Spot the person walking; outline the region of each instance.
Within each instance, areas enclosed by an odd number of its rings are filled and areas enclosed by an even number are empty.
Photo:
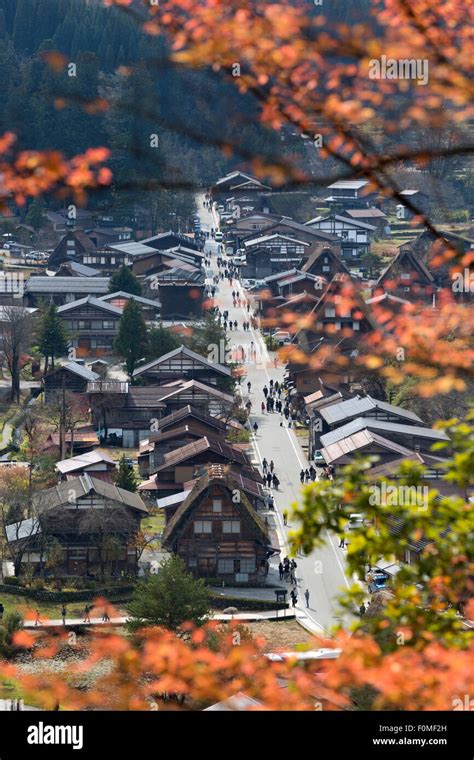
[[[36,609],[35,614],[36,615],[35,620],[35,626],[43,624],[40,618],[40,613],[39,609]]]
[[[66,607],[63,603],[61,610],[61,616],[63,625],[66,625],[66,621],[67,611]]]
[[[102,622],[110,622],[110,617],[108,612],[108,608],[107,605],[104,609],[102,617]]]
[[[86,604],[84,610],[84,621],[82,622],[86,622],[90,623],[91,622],[90,617],[90,612],[92,608],[92,606],[88,604]]]
[[[268,389],[266,385],[263,388],[263,392],[266,399],[268,395]]]
[[[237,320],[234,320],[234,330],[237,330],[238,328],[238,324]]]
[[[274,464],[273,460],[271,460],[269,466],[270,471],[273,475],[274,469]]]
[[[279,570],[279,578],[281,582],[283,579],[284,571],[284,567],[282,562],[280,561],[278,568]]]
[[[270,488],[272,480],[272,476],[270,472],[267,472],[266,477],[267,484],[268,488]]]
[[[247,386],[248,392],[250,395],[251,389],[251,382],[249,382],[251,381],[247,382]]]
[[[345,539],[344,535],[343,535],[340,540],[339,547],[337,548],[341,548],[344,549],[345,547]]]
[[[306,602],[306,607],[309,608],[309,605],[310,593],[308,589],[306,589],[304,593],[305,598]]]
[[[263,473],[266,474],[267,472],[268,467],[268,463],[265,457],[262,461],[262,463]]]
[[[284,526],[287,526],[288,515],[288,511],[285,509],[282,514],[283,516],[283,522]]]
[[[310,479],[310,476],[309,469],[306,469],[305,472],[305,479],[306,483],[308,483]]]
[[[280,482],[276,474],[274,473],[272,478],[273,484],[273,488],[274,486],[275,490],[279,490],[278,489]]]
[[[304,469],[301,469],[300,474],[300,481],[303,485],[305,478],[305,473]]]
[[[256,422],[254,422],[253,427],[254,432],[255,436],[257,435],[258,427],[258,423]]]
[[[261,406],[261,410],[264,415],[265,412],[265,404],[262,400]]]
[[[293,608],[295,608],[297,603],[297,595],[296,588],[293,588],[290,595],[291,596],[292,604]]]

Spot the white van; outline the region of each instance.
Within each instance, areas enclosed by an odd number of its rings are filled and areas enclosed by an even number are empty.
[[[221,231],[217,231],[215,234],[214,238],[216,242],[222,242],[224,238],[224,236],[222,232]]]

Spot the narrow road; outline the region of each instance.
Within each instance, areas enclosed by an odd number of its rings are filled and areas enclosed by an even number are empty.
[[[233,307],[232,290],[238,290],[242,296],[244,292],[240,283],[234,281],[231,287],[227,280],[220,282],[215,300],[220,309],[229,311],[229,318],[238,322],[238,329],[226,332],[231,346],[244,346],[247,358],[245,365],[247,376],[242,379],[241,390],[245,404],[249,398],[252,403],[251,423],[258,422],[258,430],[254,440],[255,459],[261,466],[262,459],[273,460],[280,483],[278,491],[273,489],[281,543],[281,553],[270,560],[274,571],[280,560],[289,553],[289,532],[298,526],[289,519],[288,525],[284,527],[282,513],[286,508],[291,515],[291,505],[301,499],[300,471],[310,466],[293,430],[288,428],[285,419],[276,413],[262,413],[263,388],[271,380],[282,382],[285,369],[283,365],[275,367],[273,355],[269,356],[260,330],[243,331],[242,324],[248,316],[245,306]],[[344,550],[339,548],[337,538],[328,534],[326,546],[306,556],[296,556],[297,567],[296,572],[298,597],[297,614],[302,623],[310,623],[312,628],[328,633],[332,627],[342,619],[345,624],[350,623],[350,617],[338,609],[337,599],[343,589],[351,585],[345,574]],[[217,257],[218,245],[213,241],[207,241],[205,250],[211,257],[211,267],[208,273],[209,279],[218,272]],[[216,225],[213,215],[204,207],[200,198],[199,207],[202,228],[206,230]],[[248,361],[252,342],[257,355],[254,361]],[[309,605],[307,609],[304,593],[307,588],[310,592]],[[251,393],[247,393],[247,381],[251,381]],[[288,593],[292,588],[288,584]]]

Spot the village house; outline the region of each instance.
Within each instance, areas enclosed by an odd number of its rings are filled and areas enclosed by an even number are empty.
[[[264,235],[260,237],[247,240],[243,242],[243,251],[245,258],[245,262],[242,267],[242,276],[246,278],[264,279],[273,274],[298,266],[305,254],[305,249],[310,247],[309,243],[284,235],[276,233],[271,235]]]
[[[209,386],[194,380],[186,381],[181,380],[158,386],[132,386],[126,382],[110,380],[100,381],[88,382],[87,391],[90,400],[93,424],[103,442],[128,448],[138,447],[140,441],[148,439],[151,432],[158,430],[160,418],[185,406],[191,405],[208,413],[218,415],[229,412],[234,402],[233,396],[222,392],[213,386]]]
[[[132,300],[139,304],[145,321],[150,322],[154,322],[159,319],[160,311],[160,305],[159,301],[146,298],[133,294],[122,291],[116,291],[116,292],[106,294],[99,299],[114,306],[119,309],[123,310],[128,303]]]
[[[184,483],[198,476],[202,469],[212,464],[228,465],[235,471],[258,482],[263,483],[261,475],[257,470],[253,468],[247,455],[239,446],[228,443],[220,438],[205,436],[197,440],[185,445],[178,449],[174,449],[165,454],[163,463],[158,466],[150,479],[140,484],[139,491],[155,492],[161,495],[169,495],[182,491]]]
[[[146,281],[146,292],[150,295],[157,293],[161,306],[161,319],[189,319],[203,316],[206,290],[205,275],[200,269],[193,267],[188,271],[185,264],[178,266],[150,276]]]
[[[363,223],[376,227],[376,236],[383,237],[390,234],[390,228],[387,215],[380,209],[376,208],[364,208],[356,209],[346,208],[342,215]]]
[[[54,274],[55,277],[96,277],[101,274],[100,270],[85,265],[77,261],[67,261],[62,263]]]
[[[238,170],[232,172],[221,178],[216,182],[212,189],[212,196],[215,201],[220,204],[225,204],[226,200],[231,198],[233,202],[232,208],[238,205],[239,211],[246,210],[239,205],[239,199],[243,199],[246,205],[248,200],[247,196],[250,196],[250,201],[254,198],[256,203],[260,193],[271,191],[271,188],[263,183],[253,175]]]
[[[198,380],[203,383],[229,389],[232,373],[230,368],[206,358],[182,345],[178,348],[137,368],[133,374],[133,378],[140,378],[149,384],[159,384],[180,379]]]
[[[81,394],[86,392],[88,382],[94,381],[99,379],[99,375],[91,369],[72,361],[49,371],[44,377],[42,381],[45,395],[45,403],[49,405],[55,396],[63,392]]]
[[[84,357],[109,355],[113,353],[113,345],[118,332],[119,323],[123,310],[95,297],[89,296],[58,307],[57,315],[64,321],[66,329],[71,336],[71,344],[75,351],[77,357]]]
[[[385,292],[412,302],[421,301],[428,302],[432,301],[436,288],[434,277],[423,262],[410,248],[401,248],[389,265],[380,276],[376,283],[375,294]]]
[[[77,301],[88,296],[99,298],[107,294],[109,287],[109,277],[88,277],[72,275],[70,276],[32,276],[26,281],[24,300],[25,304],[31,307],[38,306],[40,302],[53,303],[59,306]]]
[[[301,271],[312,275],[316,277],[321,281],[328,282],[333,280],[336,275],[346,275],[350,277],[350,272],[346,264],[342,259],[340,255],[336,254],[331,248],[324,247],[312,253],[305,259],[301,265]]]
[[[369,395],[363,396],[358,395],[352,398],[340,400],[336,403],[317,404],[313,409],[311,424],[312,438],[311,448],[317,450],[321,448],[321,437],[330,431],[345,425],[354,419],[361,417],[398,423],[405,425],[412,425],[423,426],[424,422],[413,412],[374,398]]]
[[[54,570],[57,576],[76,576],[103,577],[106,572],[113,575],[137,573],[137,555],[132,539],[139,529],[141,521],[149,512],[139,494],[128,492],[89,474],[85,474],[34,495],[32,501],[32,510],[35,517],[21,523],[8,526],[7,537],[10,542],[27,541],[22,561],[22,567],[33,566],[35,574],[45,569],[48,555],[48,544],[55,539],[62,547],[62,556]]]
[[[254,212],[261,212],[270,215],[289,218],[299,223],[303,224],[309,218],[313,217],[317,204],[317,200],[308,191],[277,191],[270,193],[265,193],[261,194]]]
[[[163,538],[163,546],[183,559],[187,570],[196,576],[241,584],[258,585],[264,583],[268,570],[268,559],[276,550],[271,547],[269,534],[265,524],[230,475],[222,468],[210,467],[207,473],[200,478],[167,525]]]
[[[87,423],[83,423],[76,426],[73,431],[69,430],[65,431],[64,440],[65,454],[69,456],[91,452],[95,448],[99,446],[99,440],[97,435],[92,426]],[[49,434],[44,444],[43,449],[45,454],[61,455],[60,448],[60,432],[54,432]]]
[[[360,269],[364,263],[360,261],[369,251],[373,236],[376,231],[376,226],[369,224],[333,213],[328,216],[322,217],[317,217],[305,223],[306,225],[314,229],[318,229],[336,235],[341,241],[342,253],[342,257],[348,265],[357,265]]]
[[[374,202],[374,193],[368,192],[369,182],[366,180],[339,180],[326,187],[330,194],[323,201],[329,205],[338,208],[342,208],[350,205],[356,208],[367,206]]]
[[[73,260],[85,263],[89,262],[82,262],[82,257],[96,251],[96,247],[90,238],[80,229],[72,229],[67,231],[50,255],[48,262],[48,269],[54,270],[59,268],[62,263]]]
[[[402,423],[394,422],[361,416],[328,432],[320,437],[321,451],[326,462],[333,464],[342,464],[349,461],[347,457],[361,451],[380,454],[383,462],[387,455],[386,451],[390,452],[390,458],[394,458],[395,453],[403,457],[406,453],[419,452],[429,452],[433,444],[440,441],[450,441],[448,436],[443,430],[436,430],[415,424],[406,424],[406,420]],[[331,407],[326,410],[330,411]]]
[[[113,483],[114,475],[116,471],[116,462],[103,453],[95,450],[90,452],[80,454],[57,462],[55,468],[58,474],[59,482],[67,480],[69,481],[82,475],[89,475],[93,478],[102,480],[109,483]]]

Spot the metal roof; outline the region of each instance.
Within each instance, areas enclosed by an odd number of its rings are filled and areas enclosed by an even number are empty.
[[[344,425],[323,435],[320,439],[323,446],[325,447],[362,430],[366,429],[390,433],[399,434],[421,438],[430,438],[434,441],[445,440],[449,440],[448,435],[443,431],[420,426],[402,424],[385,421],[363,417],[360,417]]]
[[[206,424],[217,428],[222,431],[226,431],[227,427],[226,423],[189,404],[161,418],[158,422],[158,431],[160,431],[171,425],[181,421],[187,417],[191,416]]]
[[[70,504],[70,496],[73,491],[76,500],[89,494],[93,491],[108,500],[120,503],[143,512],[148,513],[147,508],[139,495],[125,490],[98,478],[91,477],[87,473],[71,480],[65,481],[51,488],[34,495],[32,499],[33,504],[39,511]]]
[[[44,377],[48,378],[52,375],[63,370],[66,370],[75,374],[81,377],[86,380],[90,381],[94,381],[98,379],[99,375],[91,370],[82,365],[73,362],[68,363],[58,367],[49,373]]]
[[[154,300],[146,298],[133,294],[128,293],[124,291],[116,291],[116,292],[107,294],[103,296],[101,296],[99,300],[108,302],[116,298],[123,298],[129,300],[133,299],[138,303],[156,308],[160,308],[161,305],[159,301]]]
[[[339,180],[328,186],[327,185],[327,189],[360,189],[368,184],[368,180]]]
[[[90,304],[90,305],[114,315],[121,316],[123,312],[123,310],[108,303],[107,302],[91,296],[87,296],[87,297],[70,302],[62,305],[57,308],[57,313],[61,314],[79,307],[83,305]]]
[[[358,396],[354,398],[342,401],[321,410],[320,414],[329,425],[334,425],[344,420],[356,417],[363,417],[364,414],[372,410],[379,410],[423,424],[423,420],[416,414],[397,406],[373,398],[369,395],[362,397]]]
[[[204,436],[197,441],[187,444],[173,451],[166,453],[164,457],[164,462],[155,470],[159,472],[189,459],[207,451],[220,455],[227,459],[231,462],[235,462],[242,465],[248,465],[249,463],[247,456],[240,449],[233,445],[225,442],[220,439]]]
[[[139,376],[151,368],[156,367],[169,360],[179,356],[185,356],[203,365],[208,367],[225,376],[231,376],[232,372],[230,368],[215,362],[209,360],[201,355],[182,345],[177,348],[158,358],[154,359],[148,363],[138,368],[133,372],[133,376]]]
[[[141,242],[127,242],[129,243],[109,244],[107,246],[108,249],[116,250],[122,252],[131,256],[137,256],[142,255],[146,253],[156,253],[156,249]]]
[[[338,461],[345,456],[349,456],[371,444],[374,443],[381,447],[407,458],[411,457],[413,453],[411,450],[371,431],[365,429],[350,435],[349,435],[333,443],[327,444],[320,450],[327,464]]]
[[[29,278],[26,284],[26,292],[35,293],[78,293],[82,292],[88,294],[103,294],[107,292],[109,285],[109,277],[59,276],[34,276]]]
[[[176,504],[181,504],[186,498],[190,491],[188,490],[181,491],[182,492],[165,497],[156,500],[157,508],[163,509],[167,507],[172,506]]]
[[[55,466],[58,471],[64,474],[97,463],[103,462],[110,464],[116,465],[115,461],[106,455],[96,450],[82,454],[63,460],[57,462]]]

